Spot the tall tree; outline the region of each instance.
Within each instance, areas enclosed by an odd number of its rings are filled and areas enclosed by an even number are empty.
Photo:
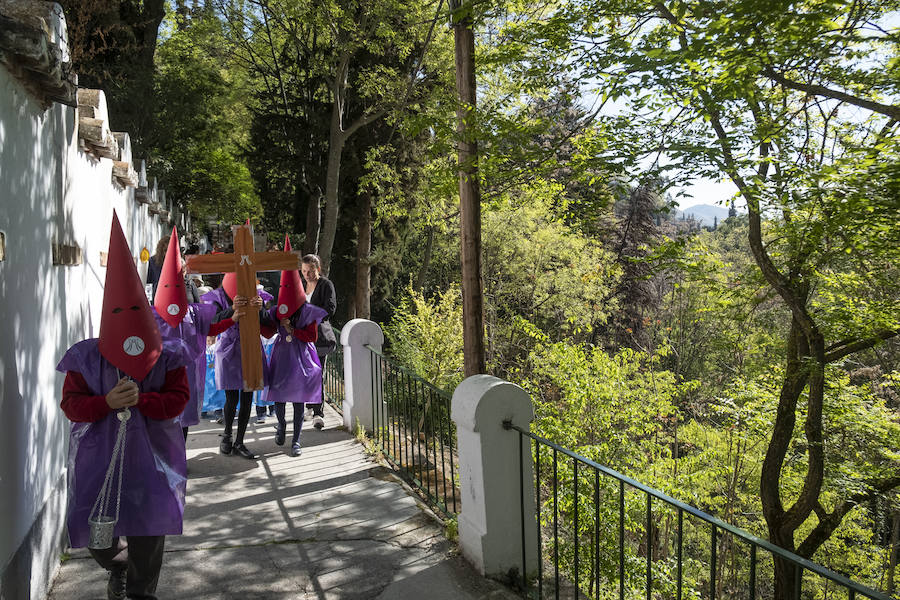
[[[451,4],[455,46],[456,77],[458,98],[457,117],[458,170],[460,203],[460,233],[463,307],[464,369],[466,377],[486,371],[483,314],[483,290],[481,270],[481,201],[478,177],[478,146],[473,122],[476,114],[476,93],[473,18],[473,3],[469,0],[462,2],[452,0]]]
[[[404,0],[383,0],[376,2],[290,2],[286,0],[249,0],[245,3],[219,1],[219,8],[230,24],[230,33],[241,56],[258,76],[278,114],[287,120],[302,117],[299,113],[307,104],[294,102],[294,91],[306,92],[318,101],[328,98],[328,136],[323,187],[308,198],[305,251],[317,250],[323,261],[323,269],[328,272],[338,224],[342,156],[348,140],[362,128],[391,114],[415,101],[417,90],[426,79],[423,71],[429,47],[439,28],[434,27],[442,12],[440,3],[430,5]],[[372,61],[373,57],[390,57],[388,61]],[[320,226],[320,201],[325,203]]]
[[[598,118],[600,125],[615,133],[599,151],[608,162],[668,172],[674,184],[702,175],[733,181],[749,211],[748,244],[758,270],[789,316],[790,325],[782,334],[784,361],[777,415],[773,423],[760,482],[763,512],[771,541],[804,557],[812,557],[854,507],[900,485],[900,465],[875,451],[869,468],[839,485],[826,471],[827,437],[823,427],[824,402],[830,368],[900,332],[900,300],[896,280],[900,254],[896,216],[900,168],[900,106],[893,102],[900,91],[897,31],[889,29],[884,18],[898,6],[891,0],[860,3],[721,1],[634,2],[570,2],[545,19],[509,34],[519,46],[546,49],[551,60],[579,66],[584,80],[603,81],[599,94],[620,104]],[[799,419],[805,440],[803,485],[793,494],[781,485]],[[776,598],[790,597],[798,573],[779,559],[776,563]],[[526,66],[547,59],[536,55]]]

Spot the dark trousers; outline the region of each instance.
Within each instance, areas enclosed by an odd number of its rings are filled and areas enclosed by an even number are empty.
[[[274,414],[274,405],[256,405],[256,411],[257,417],[264,417],[268,414],[270,415]]]
[[[301,433],[304,420],[305,407],[305,403],[293,403],[293,422],[292,445],[299,443]],[[282,431],[286,431],[286,403],[280,402],[275,402],[275,413],[279,423],[278,428]]]
[[[89,549],[92,556],[102,567],[108,570],[127,570],[126,579],[126,591],[129,599],[156,600],[156,591],[164,553],[165,536],[126,536],[127,543],[118,537],[114,538],[112,547],[103,550]]]
[[[225,390],[226,400],[224,408],[224,437],[231,437],[234,418],[239,403],[240,405],[239,413],[237,412],[238,421],[237,428],[237,433],[234,439],[234,444],[242,444],[251,413],[253,391]]]

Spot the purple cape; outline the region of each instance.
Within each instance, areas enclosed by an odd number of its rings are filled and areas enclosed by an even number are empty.
[[[206,364],[205,356],[206,352],[206,338],[217,311],[214,305],[208,304],[189,304],[185,316],[176,328],[171,327],[153,308],[154,316],[159,327],[163,340],[176,339],[184,341],[194,363],[187,366],[187,371],[191,395],[190,399],[183,412],[177,419],[183,427],[196,426],[200,421],[200,413],[204,395]]]
[[[322,401],[322,368],[313,342],[301,342],[294,337],[290,342],[286,341],[287,332],[279,325],[278,332],[269,363],[269,386],[266,400],[274,402],[283,402],[317,404]],[[307,302],[291,317],[294,329],[301,329],[314,322],[319,322],[327,315],[326,311]],[[274,307],[270,311],[271,318],[278,322]]]
[[[125,462],[122,484],[119,518],[114,530],[116,536],[141,536],[181,534],[186,484],[185,446],[180,424],[175,419],[159,420],[148,418],[133,406],[125,435]],[[109,465],[118,427],[116,410],[99,421],[91,423],[75,423],[71,425],[68,462],[68,506],[67,523],[71,547],[85,547],[89,539],[88,519]],[[97,338],[92,338],[78,343],[70,348],[57,366],[59,372],[75,371],[81,374],[93,394],[104,395],[115,386],[120,377],[120,372],[100,355]],[[184,342],[165,340],[160,358],[145,378],[137,384],[141,392],[159,391],[163,387],[167,371],[189,365],[191,360]]]
[[[216,347],[215,374],[216,388],[220,390],[242,390],[244,386],[241,362],[240,339],[239,327],[235,325],[220,334]],[[202,296],[201,301],[206,304],[210,304],[217,307],[217,310],[223,310],[231,307],[231,303],[223,289],[220,287]],[[263,353],[263,372],[264,384],[268,386],[268,373],[267,362]],[[274,298],[267,292],[260,290],[257,294],[267,303]],[[261,353],[262,351],[262,344],[260,340]]]

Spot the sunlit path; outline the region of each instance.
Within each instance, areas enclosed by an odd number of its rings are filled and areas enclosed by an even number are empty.
[[[160,599],[255,598],[298,599],[315,598],[422,598],[416,590],[427,590],[430,598],[500,598],[513,595],[492,582],[480,579],[452,552],[453,546],[444,536],[440,523],[425,511],[394,475],[368,458],[363,449],[341,426],[341,417],[328,406],[325,429],[317,431],[307,421],[301,439],[303,454],[295,459],[288,455],[290,445],[274,445],[274,417],[249,426],[245,443],[262,457],[256,462],[218,453],[221,425],[205,422],[191,430],[188,440],[189,485],[183,536],[169,536],[158,592]],[[105,597],[106,573],[80,548],[63,564],[50,596],[52,600],[92,600]]]

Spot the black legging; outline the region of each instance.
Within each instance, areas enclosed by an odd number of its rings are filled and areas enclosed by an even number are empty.
[[[239,401],[240,403],[240,409],[238,416],[237,434],[233,441],[235,445],[242,444],[251,413],[253,391],[225,390],[226,399],[224,407],[224,437],[231,437],[232,433],[232,426]]]
[[[304,420],[305,407],[305,403],[293,403],[293,422],[292,445],[299,442],[301,432]],[[282,402],[275,402],[275,413],[281,430],[286,430],[286,403]]]

